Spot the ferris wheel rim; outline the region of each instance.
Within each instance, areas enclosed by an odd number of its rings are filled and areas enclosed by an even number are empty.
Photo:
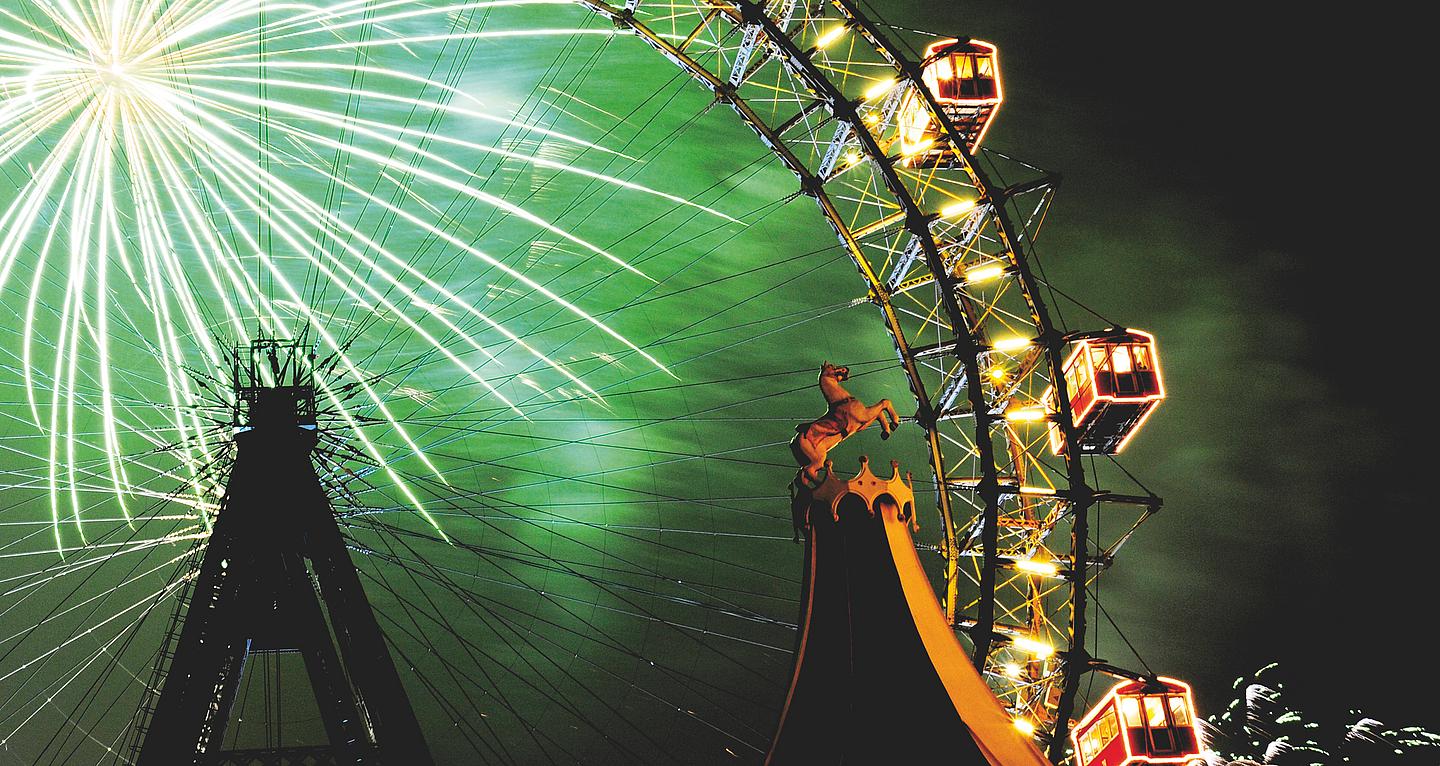
[[[810,57],[817,49],[804,50],[770,18],[765,6],[751,0],[709,3],[711,15],[678,47],[634,16],[644,0],[627,0],[621,8],[600,0],[573,0],[577,4],[635,34],[695,80],[712,91],[718,103],[727,103],[799,180],[802,194],[814,198],[867,286],[867,300],[880,308],[919,410],[916,420],[925,433],[937,489],[937,505],[944,527],[947,591],[942,598],[953,623],[959,526],[951,508],[943,445],[914,351],[901,328],[885,282],[862,255],[858,238],[840,217],[824,187],[827,181],[811,171],[738,92],[739,88],[683,51],[712,17],[723,16],[740,28],[757,30],[775,48],[792,75],[810,85],[836,122],[847,124],[871,163],[876,167],[903,214],[905,229],[918,240],[937,283],[943,284],[937,242],[926,216],[894,169],[892,161],[860,118],[853,102]],[[845,27],[864,37],[894,70],[896,83],[907,83],[946,135],[962,170],[990,208],[1005,248],[1016,263],[1025,298],[1042,329],[1037,339],[1052,380],[1063,379],[1061,360],[1066,338],[1051,322],[1026,261],[1025,247],[1006,209],[1009,191],[994,184],[922,81],[920,68],[889,42],[881,26],[867,17],[852,0],[828,0],[845,18]],[[1073,577],[1070,600],[1073,606],[1067,647],[1056,655],[1062,657],[1060,703],[1050,735],[1052,758],[1060,753],[1083,666],[1085,575]],[[1060,396],[1055,419],[1069,447],[1064,457],[1067,496],[1077,518],[1074,572],[1086,572],[1084,517],[1094,499],[1086,481],[1068,400]],[[973,410],[975,439],[984,473],[977,488],[988,504],[987,520],[998,506],[999,478],[989,435],[993,423],[984,406],[982,386],[967,386]],[[978,360],[984,342],[977,329],[969,328],[956,339],[955,350],[970,380],[980,380]],[[983,669],[992,630],[981,624],[973,660]],[[947,285],[946,309],[958,326],[964,326],[964,314]],[[992,616],[995,583],[981,583],[982,598],[989,598]],[[983,572],[994,578],[994,552],[990,544]]]

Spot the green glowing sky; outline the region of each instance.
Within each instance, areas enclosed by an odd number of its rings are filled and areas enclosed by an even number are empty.
[[[445,547],[375,473],[350,485],[395,535],[352,527],[368,589],[406,664],[422,672],[410,689],[441,761],[645,760],[756,761],[787,683],[801,552],[792,542],[783,488],[792,470],[786,445],[794,422],[820,414],[813,373],[822,360],[851,363],[861,398],[909,399],[874,309],[848,306],[862,285],[814,207],[745,127],[636,39],[601,35],[490,39],[449,47],[439,63],[387,48],[376,63],[446,80],[489,108],[614,149],[616,156],[450,114],[430,128],[441,134],[614,175],[738,219],[439,142],[437,152],[475,173],[474,184],[618,255],[650,278],[628,273],[543,229],[467,201],[446,183],[416,179],[401,196],[373,168],[354,162],[347,177],[545,284],[655,355],[673,378],[576,316],[523,293],[516,281],[348,198],[341,215],[577,373],[606,399],[604,406],[572,395],[577,386],[473,320],[463,324],[486,349],[470,348],[421,308],[433,290],[368,314],[338,288],[307,293],[314,308],[359,333],[351,352],[384,386],[396,416],[444,473],[442,486],[383,425],[367,431],[460,547]],[[1159,336],[1171,397],[1126,454],[1125,466],[1166,499],[1166,507],[1126,549],[1102,585],[1101,600],[1152,669],[1196,681],[1202,710],[1225,704],[1231,679],[1277,658],[1293,668],[1320,708],[1357,706],[1397,720],[1412,716],[1371,662],[1410,664],[1409,643],[1374,654],[1372,642],[1411,630],[1407,607],[1426,555],[1399,532],[1418,511],[1417,462],[1401,449],[1400,400],[1360,389],[1357,373],[1389,380],[1415,341],[1405,335],[1418,318],[1364,271],[1385,249],[1352,233],[1371,225],[1353,188],[1336,207],[1316,204],[1353,155],[1345,141],[1310,130],[1324,90],[1299,62],[1306,30],[1275,20],[1230,27],[1216,44],[1221,8],[1161,21],[1148,6],[1044,13],[1002,5],[882,1],[875,8],[894,24],[983,38],[1001,45],[1008,100],[987,145],[1066,176],[1038,247],[1047,278],[1105,317]],[[122,643],[134,610],[169,578],[186,543],[169,543],[32,587],[57,559],[45,487],[48,440],[36,434],[20,375],[23,342],[16,322],[0,328],[0,626],[0,763],[95,761],[115,746],[171,612],[167,601]],[[138,340],[145,329],[117,329],[122,391],[136,421],[160,429],[166,387]],[[485,28],[608,28],[567,5],[495,10]],[[891,456],[918,472],[926,465],[917,429],[906,426],[889,443],[865,432],[836,457]],[[83,495],[86,541],[102,546],[132,537],[112,500],[99,491]],[[407,311],[527,412],[523,420],[404,326]],[[151,489],[170,492],[179,485],[146,467],[176,465],[133,432],[122,440]],[[0,295],[8,313],[26,305],[33,266],[21,264]],[[62,285],[50,278],[37,320],[40,335],[56,332]],[[409,106],[366,99],[357,108],[370,120],[404,124]],[[471,595],[464,599],[396,562],[419,558]],[[1137,665],[1112,628],[1102,625],[1097,656]],[[25,177],[25,161],[1,165],[0,207]],[[136,539],[156,537],[188,523],[165,517],[137,524]],[[148,306],[126,286],[114,299],[142,318]],[[290,697],[295,732],[315,723],[297,697]],[[76,431],[99,431],[91,400],[77,415]],[[300,173],[303,193],[326,200],[326,183]],[[142,517],[171,507],[142,497],[128,509]],[[1098,323],[1070,304],[1063,313],[1073,328]],[[345,98],[328,94],[307,103],[345,110]],[[301,279],[308,271],[298,258],[280,266]],[[327,72],[315,80],[344,86],[349,76]],[[79,529],[65,525],[64,545],[80,545]]]

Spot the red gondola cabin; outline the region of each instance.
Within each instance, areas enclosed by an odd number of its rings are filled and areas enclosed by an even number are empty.
[[[946,39],[933,43],[925,49],[922,80],[938,105],[948,118],[971,153],[979,146],[1003,100],[997,46],[983,41]],[[911,167],[932,167],[949,165],[955,161],[955,153],[941,134],[941,130],[920,98],[911,92],[902,104],[899,119],[902,163]]]
[[[1161,677],[1151,682],[1125,681],[1115,686],[1073,729],[1071,735],[1078,766],[1132,766],[1138,764],[1177,764],[1181,766],[1206,766],[1190,685],[1174,679]]]
[[[1164,387],[1153,335],[1137,330],[1126,330],[1112,335],[1081,340],[1063,367],[1073,420],[1079,433],[1080,448],[1083,454],[1118,454],[1134,436],[1165,395]],[[1066,449],[1063,431],[1052,421],[1049,432],[1049,444],[1053,453],[1060,456]],[[1056,408],[1054,387],[1046,391],[1047,406],[1053,412]]]

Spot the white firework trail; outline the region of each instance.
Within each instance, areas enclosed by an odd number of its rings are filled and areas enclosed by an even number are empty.
[[[1342,766],[1346,764],[1392,763],[1399,764],[1433,764],[1440,749],[1440,736],[1421,726],[1392,727],[1352,709],[1349,714],[1356,717],[1353,723],[1343,724],[1332,717],[1317,719],[1286,697],[1286,686],[1275,678],[1281,675],[1278,663],[1270,663],[1252,675],[1235,681],[1236,696],[1223,713],[1201,723],[1207,745],[1206,762],[1212,766],[1288,766],[1295,763],[1310,766]],[[1417,707],[1416,714],[1429,712]]]
[[[568,0],[497,0],[430,5],[416,0],[350,0],[328,4],[271,0],[13,0],[0,7],[0,171],[14,186],[0,197],[0,294],[15,311],[20,350],[14,351],[34,428],[50,442],[43,454],[56,551],[67,551],[62,525],[72,523],[83,545],[87,495],[117,498],[122,518],[131,519],[126,499],[156,496],[142,485],[160,475],[188,487],[178,499],[207,521],[221,478],[207,469],[222,451],[218,432],[199,406],[210,391],[196,375],[227,379],[224,338],[242,347],[258,336],[287,338],[305,331],[335,363],[316,391],[413,508],[431,517],[362,426],[380,420],[437,479],[445,478],[405,428],[361,360],[348,355],[355,323],[334,308],[357,305],[396,325],[523,418],[523,409],[503,395],[486,365],[502,366],[487,346],[503,342],[599,402],[599,394],[577,374],[435,276],[332,205],[332,192],[408,229],[413,239],[441,246],[507,278],[512,289],[565,311],[663,371],[665,366],[635,343],[537,279],[489,254],[434,205],[432,190],[457,203],[481,206],[557,238],[622,272],[646,278],[634,265],[552,221],[482,189],[484,178],[457,155],[525,163],[735,220],[688,199],[610,175],[504,150],[438,127],[447,119],[494,126],[617,158],[625,156],[556,129],[515,121],[451,84],[376,61],[385,50],[413,56],[456,41],[490,38],[614,33],[576,28],[472,29],[464,18],[505,8],[568,4]],[[137,443],[152,450],[162,442],[146,415],[156,410],[131,389],[148,380],[167,391],[161,407],[180,462],[177,469],[139,468],[125,458]],[[423,116],[404,124],[358,115],[360,102]],[[332,305],[314,305],[310,281],[317,279]],[[413,400],[412,387],[393,393]],[[326,188],[325,200],[306,189]]]

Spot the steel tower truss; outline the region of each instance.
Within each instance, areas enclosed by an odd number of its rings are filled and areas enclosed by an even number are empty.
[[[969,153],[921,80],[922,68],[898,47],[889,28],[867,20],[853,0],[733,0],[628,1],[622,6],[595,0],[576,1],[639,37],[731,108],[798,179],[800,191],[815,200],[864,280],[866,293],[855,300],[878,308],[909,380],[937,482],[936,502],[943,521],[944,607],[954,626],[968,635],[976,665],[1021,728],[1030,726],[1060,761],[1081,673],[1086,669],[1086,589],[1139,524],[1159,507],[1159,498],[1096,490],[1086,477],[1067,399],[1047,412],[1043,393],[1059,375],[1067,334],[1052,320],[1027,252],[1054,195],[1057,177],[994,152]],[[907,98],[916,98],[942,128],[954,161],[932,168],[909,167],[899,153],[899,110]],[[1090,520],[1103,502],[1127,510],[1119,534],[1102,539],[1091,533]],[[1051,422],[1064,432],[1068,458],[1053,457],[1045,444]]]
[[[234,371],[237,454],[181,626],[157,702],[146,727],[137,762],[143,766],[250,764],[431,764],[429,751],[309,456],[316,442],[312,352],[300,343],[264,340],[237,351]],[[221,747],[248,659],[258,652],[291,651],[301,653],[329,743],[225,752]]]

